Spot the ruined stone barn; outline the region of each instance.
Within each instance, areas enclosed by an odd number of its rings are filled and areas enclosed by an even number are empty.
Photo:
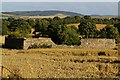
[[[56,46],[56,44],[50,39],[52,38],[42,38],[44,37],[36,38],[7,38],[6,36],[5,41],[5,47],[8,48],[21,49],[27,49],[32,46],[35,45],[39,45],[40,46],[44,45],[54,47],[52,46]]]
[[[37,38],[7,38],[6,36],[5,41],[5,47],[9,48],[22,49],[34,48],[35,45],[35,47],[38,46],[45,46],[43,45],[47,46],[56,47],[60,48],[60,45],[56,45],[51,39],[52,38],[45,38],[41,37]],[[104,39],[106,38],[101,39],[97,38],[99,39],[95,38],[87,38],[85,39],[81,39],[81,45],[77,46],[78,47],[74,46],[73,45],[73,49],[74,47],[78,48],[82,48],[97,49],[112,49],[116,47],[115,39]],[[69,46],[64,46],[66,48]],[[61,46],[63,46],[62,44]]]
[[[85,39],[81,39],[81,43],[80,47],[83,48],[97,49],[112,49],[116,47],[115,39],[111,39],[99,38],[87,38]]]

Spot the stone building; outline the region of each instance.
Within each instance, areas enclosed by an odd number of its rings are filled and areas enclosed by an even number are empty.
[[[41,46],[44,45],[49,45],[47,46],[51,45],[52,47],[57,45],[50,39],[52,38],[41,38],[43,37],[37,38],[7,38],[6,36],[5,41],[5,47],[9,48],[20,49],[27,49],[32,46],[35,45],[35,44],[40,46],[41,44]]]

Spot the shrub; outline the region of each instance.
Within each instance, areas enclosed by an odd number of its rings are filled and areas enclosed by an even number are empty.
[[[52,46],[53,45],[45,44],[41,44],[43,45],[39,44],[36,43],[32,45],[28,48],[30,49],[35,48],[51,48]]]
[[[10,38],[25,38],[32,37],[30,35],[26,34],[19,34],[18,32],[15,32],[11,33],[7,36]]]

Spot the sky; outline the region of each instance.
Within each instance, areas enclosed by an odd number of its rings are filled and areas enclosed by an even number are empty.
[[[118,15],[118,2],[2,2],[2,12],[6,12],[19,11],[40,11],[51,10],[55,10],[66,11],[75,12],[87,15]]]
[[[3,2],[119,2],[119,0],[0,0]]]

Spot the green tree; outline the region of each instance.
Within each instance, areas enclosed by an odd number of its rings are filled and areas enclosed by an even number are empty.
[[[103,22],[105,23],[103,24],[110,24],[110,20],[106,18],[105,18]]]
[[[8,21],[6,19],[2,20],[1,24],[2,23],[1,27],[2,35],[7,35],[9,32],[9,28],[8,27],[10,23],[8,22],[10,21]]]
[[[74,17],[66,16],[68,17],[63,18],[63,24],[69,24],[77,22],[76,21]]]
[[[79,45],[80,44],[80,40],[79,35],[76,30],[72,27],[69,27],[61,25],[62,26],[58,25],[49,25],[48,29],[49,35],[49,37],[51,37],[53,41],[57,44],[61,44],[74,45]]]
[[[78,16],[73,17],[75,18],[75,23],[80,23],[81,19],[81,18],[82,17]]]
[[[30,26],[34,27],[35,25],[35,20],[33,19],[28,19],[27,22],[28,22]]]
[[[115,26],[118,30],[120,35],[120,23],[116,23],[118,24],[114,24],[114,28]]]
[[[96,26],[94,23],[85,21],[83,22],[78,26],[79,28],[79,30],[78,30],[80,34],[81,35],[86,37],[86,38],[90,37],[94,37],[95,33],[96,35],[96,29],[97,31]]]
[[[89,20],[91,20],[91,16],[86,16],[88,15],[84,16],[84,19]]]
[[[92,22],[93,21],[91,17],[92,16],[86,16],[88,15],[84,16],[83,17],[81,21],[82,22]]]
[[[59,24],[59,25],[63,24],[62,19],[60,17],[56,16],[57,17],[54,17],[51,23],[52,24]]]
[[[9,21],[10,23],[13,22],[15,19],[13,17],[10,17],[6,20]]]
[[[42,34],[46,34],[49,23],[47,20],[38,20],[36,23],[35,28],[36,33],[37,32],[41,32]]]
[[[3,23],[2,28],[2,35],[7,35],[9,31],[9,28],[5,25]]]
[[[112,26],[107,25],[107,26],[102,29],[101,32],[101,37],[105,38],[116,39],[119,35],[118,29]]]
[[[17,19],[13,21],[12,21],[8,27],[11,32],[19,32],[21,34],[30,34],[31,30],[31,25],[30,27],[29,23],[22,19]]]
[[[60,25],[56,24],[54,25],[49,25],[48,28],[48,36],[57,44],[61,43],[60,42],[59,37],[59,35],[62,31],[62,27]]]
[[[76,28],[64,26],[63,32],[60,34],[59,35],[59,39],[60,37],[61,44],[74,45],[79,45],[80,44],[80,40],[79,35],[75,29]]]

